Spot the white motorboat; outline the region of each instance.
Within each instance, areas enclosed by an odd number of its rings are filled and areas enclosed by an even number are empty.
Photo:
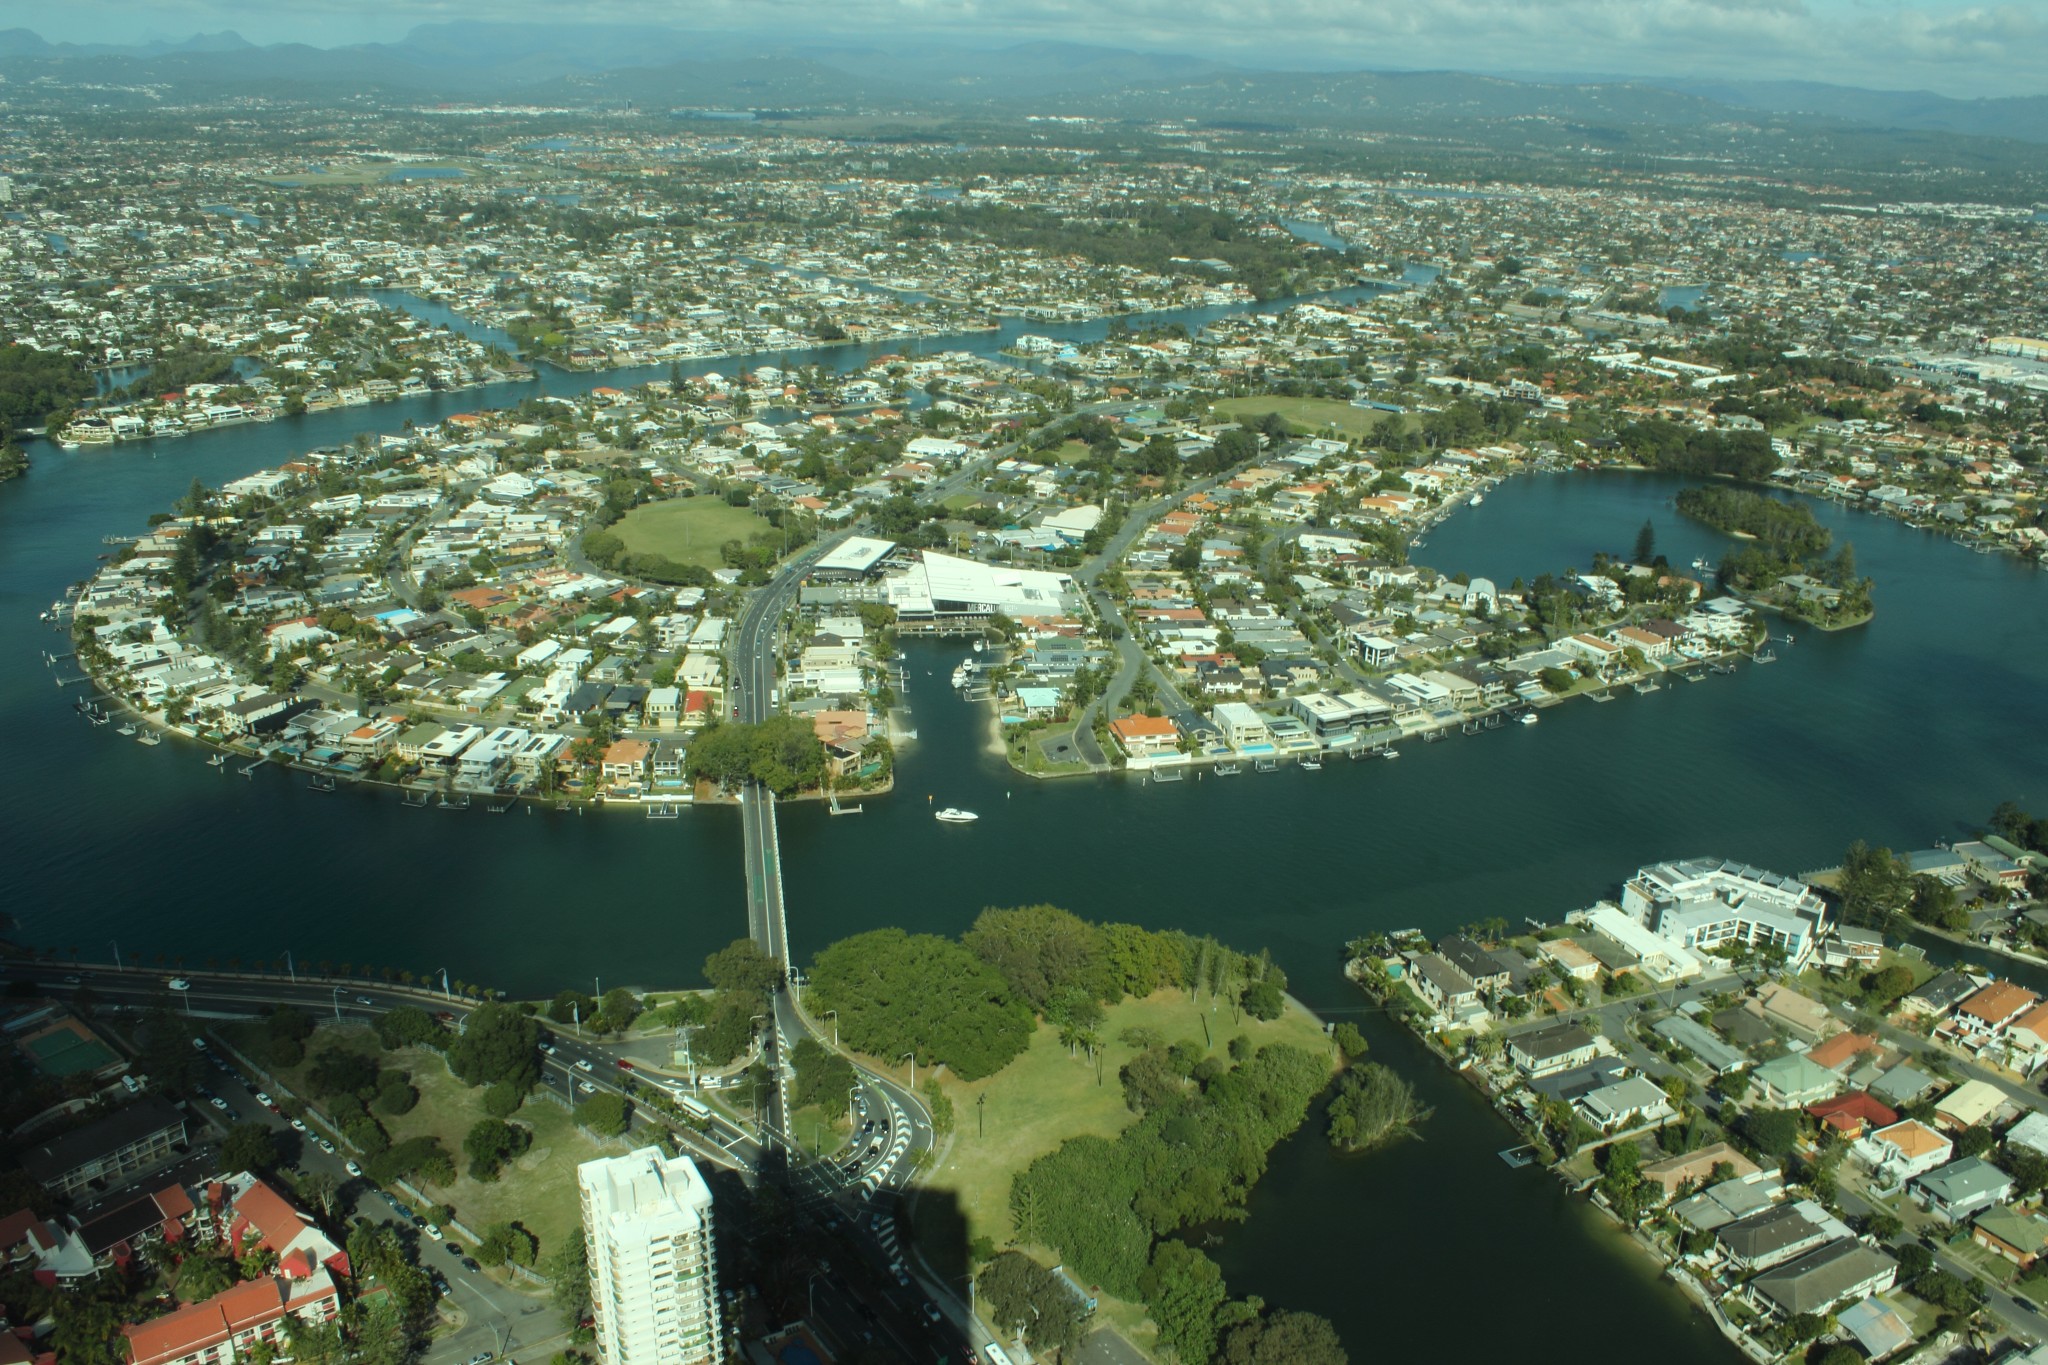
[[[948,823],[971,823],[978,820],[978,815],[972,811],[951,807],[947,807],[936,812],[935,817],[938,821]]]
[[[1538,718],[1535,712],[1531,711],[1525,711],[1517,719],[1519,724],[1528,725],[1533,725],[1538,723]]]

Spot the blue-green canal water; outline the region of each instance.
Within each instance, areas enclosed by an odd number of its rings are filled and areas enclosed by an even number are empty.
[[[1307,1003],[1336,1013],[1359,1007],[1337,974],[1339,945],[1364,928],[1416,926],[1434,932],[1489,915],[1553,917],[1611,892],[1633,867],[1656,858],[1712,851],[1793,872],[1833,863],[1854,837],[1910,848],[1960,833],[2001,799],[2040,800],[2047,742],[2034,717],[2048,677],[2048,574],[1826,504],[1816,510],[1877,581],[1878,619],[1837,636],[1801,629],[1776,663],[1645,696],[1552,708],[1539,724],[1410,748],[1403,760],[1147,787],[1116,778],[1038,784],[1012,775],[989,749],[985,713],[957,700],[946,682],[958,645],[913,646],[909,698],[919,738],[903,750],[898,793],[845,820],[808,805],[785,810],[783,843],[792,939],[800,959],[842,934],[885,924],[955,934],[985,905],[1053,901],[1091,917],[1182,927],[1276,954]],[[223,775],[176,741],[148,749],[77,719],[40,651],[65,647],[34,616],[93,563],[102,533],[133,531],[197,477],[212,485],[317,445],[518,396],[510,387],[233,429],[179,441],[64,454],[42,445],[28,477],[0,487],[0,711],[16,781],[0,789],[4,906],[34,946],[202,962],[282,956],[436,970],[531,994],[598,975],[608,984],[689,985],[704,954],[745,931],[737,823],[725,809],[694,810],[679,820],[412,810],[364,793],[316,794],[287,774]],[[1280,1149],[1247,1221],[1217,1248],[1235,1291],[1330,1315],[1357,1354],[1578,1360],[1585,1338],[1561,1324],[1595,1320],[1604,1339],[1655,1340],[1678,1362],[1733,1357],[1669,1289],[1644,1286],[1641,1262],[1539,1171],[1511,1171],[1492,1156],[1511,1136],[1470,1093],[1397,1032],[1366,1016],[1373,1043],[1439,1110],[1420,1142],[1340,1161],[1311,1129]],[[1420,560],[1509,582],[1628,547],[1646,516],[1675,564],[1720,554],[1722,539],[1670,511],[1678,479],[1618,474],[1520,477],[1431,532]],[[980,810],[976,826],[938,825],[931,804]],[[542,381],[559,392],[618,376],[556,376]]]

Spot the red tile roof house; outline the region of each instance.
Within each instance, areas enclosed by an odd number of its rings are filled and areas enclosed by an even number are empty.
[[[1854,1141],[1869,1132],[1890,1127],[1900,1121],[1897,1113],[1865,1092],[1854,1092],[1807,1106],[1806,1112],[1845,1141]]]
[[[128,1357],[132,1365],[221,1365],[242,1358],[260,1342],[283,1347],[287,1316],[312,1324],[332,1319],[339,1310],[339,1293],[332,1277],[323,1271],[311,1279],[294,1281],[275,1276],[239,1284],[214,1297],[149,1322],[123,1328]]]
[[[256,1180],[235,1199],[228,1226],[231,1243],[238,1251],[245,1251],[251,1242],[278,1257],[278,1274],[294,1280],[309,1279],[325,1268],[345,1275],[350,1272],[347,1256],[311,1219],[284,1196],[261,1180]]]

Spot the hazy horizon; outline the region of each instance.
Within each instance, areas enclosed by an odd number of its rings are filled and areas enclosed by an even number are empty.
[[[289,9],[245,0],[79,0],[51,11],[10,0],[0,10],[0,27],[25,27],[51,42],[140,44],[231,30],[257,45],[296,42],[322,47],[401,40],[418,25],[465,21],[543,25],[647,25],[758,38],[764,51],[816,43],[940,42],[992,48],[1033,41],[1073,42],[1284,70],[1460,70],[1522,79],[1805,80],[1891,91],[1926,91],[1964,98],[2048,94],[2048,8],[1933,0],[1909,4],[1891,0],[1440,0],[1426,7],[1386,0],[1027,0],[992,7],[977,0],[746,0],[715,0],[689,5],[594,0],[571,15],[533,0],[501,0],[488,7],[456,0],[387,0],[360,7],[341,0],[297,0]]]

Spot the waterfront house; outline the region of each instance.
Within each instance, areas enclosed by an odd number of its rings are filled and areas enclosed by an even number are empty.
[[[1792,1053],[1763,1062],[1753,1072],[1759,1096],[1764,1103],[1781,1108],[1800,1107],[1832,1097],[1842,1089],[1843,1079],[1837,1073],[1815,1063],[1804,1055]]]
[[[1711,1178],[1717,1169],[1725,1167],[1727,1171],[1724,1181],[1755,1174],[1760,1170],[1755,1164],[1726,1142],[1718,1142],[1700,1149],[1644,1164],[1640,1169],[1644,1179],[1659,1186],[1667,1201],[1686,1185],[1696,1185]]]
[[[1672,1213],[1688,1226],[1703,1231],[1711,1231],[1770,1207],[1784,1197],[1783,1173],[1777,1169],[1759,1170],[1752,1163],[1727,1161],[1736,1174],[1713,1183],[1699,1192],[1672,1205]]]
[[[1506,1050],[1510,1061],[1526,1076],[1534,1080],[1589,1063],[1599,1051],[1595,1037],[1576,1024],[1556,1023],[1522,1032],[1509,1038]]]
[[[2030,1270],[2048,1248],[2048,1219],[2035,1212],[1995,1206],[1980,1213],[1975,1220],[1972,1231],[1973,1241],[2007,1260],[2023,1271]]]
[[[1964,1222],[1980,1211],[2005,1202],[2012,1196],[2013,1180],[2007,1173],[1979,1157],[1966,1157],[1921,1175],[1911,1183],[1915,1199],[1937,1217],[1953,1225]]]
[[[1838,1303],[1890,1290],[1896,1281],[1897,1263],[1890,1256],[1848,1239],[1819,1248],[1759,1276],[1749,1284],[1752,1298],[1761,1310],[1782,1317],[1822,1313]]]
[[[1453,1019],[1484,1011],[1480,1001],[1480,988],[1469,976],[1439,954],[1429,952],[1417,955],[1411,961],[1406,980],[1416,994],[1440,1016]]]
[[[1907,1119],[1871,1133],[1854,1142],[1853,1152],[1871,1169],[1881,1187],[1893,1188],[1948,1163],[1953,1158],[1953,1146],[1950,1139],[1916,1120]]]
[[[1538,953],[1567,977],[1589,983],[1597,978],[1600,970],[1600,962],[1572,939],[1563,938],[1539,942]]]
[[[1437,952],[1471,979],[1482,992],[1493,993],[1508,989],[1512,975],[1509,964],[1465,935],[1449,935],[1437,943]]]
[[[1852,1236],[1852,1231],[1813,1200],[1800,1200],[1793,1203],[1776,1205],[1716,1228],[1714,1240],[1729,1264],[1738,1272],[1747,1273],[1768,1269],[1793,1259],[1817,1247]]]
[[[1171,718],[1134,714],[1111,722],[1109,727],[1112,737],[1130,758],[1148,757],[1176,751],[1180,733]]]
[[[1992,888],[2024,891],[2026,883],[2026,870],[2014,861],[1982,841],[1967,841],[1954,845],[1954,852],[1963,859],[1973,876]]]
[[[1982,987],[1983,981],[1956,970],[1947,970],[1928,980],[1903,998],[1900,1005],[1908,1013],[1924,1016],[1945,1016]]]
[[[1597,1088],[1579,1097],[1574,1104],[1580,1115],[1603,1133],[1610,1133],[1629,1127],[1660,1122],[1675,1113],[1663,1088],[1646,1077],[1637,1075]]]
[[[647,763],[652,753],[652,745],[647,741],[624,739],[615,741],[606,748],[601,758],[601,778],[606,785],[615,789],[637,787],[644,777]]]

